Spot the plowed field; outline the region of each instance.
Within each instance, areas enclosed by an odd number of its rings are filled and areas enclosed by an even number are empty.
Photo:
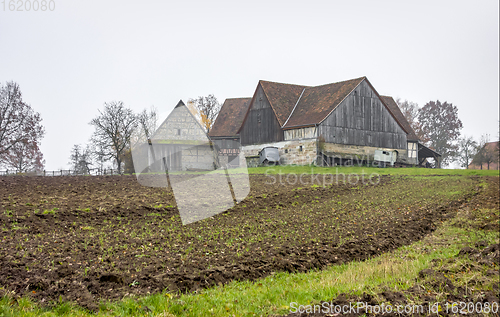
[[[41,303],[49,304],[60,299],[72,301],[94,310],[101,299],[113,300],[136,294],[148,294],[164,291],[192,291],[237,279],[255,279],[281,271],[305,271],[333,264],[365,259],[415,241],[434,230],[441,221],[454,216],[459,206],[476,193],[480,179],[450,176],[406,177],[381,177],[379,183],[330,185],[274,183],[266,175],[250,175],[251,192],[244,201],[222,214],[184,226],[181,222],[172,192],[167,189],[142,187],[133,176],[83,177],[0,177],[0,292],[9,292],[15,296],[28,295]]]

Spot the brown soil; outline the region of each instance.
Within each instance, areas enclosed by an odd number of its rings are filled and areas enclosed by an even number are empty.
[[[361,302],[373,306],[390,304],[394,307],[408,305],[411,297],[411,305],[419,305],[423,307],[424,313],[386,313],[382,316],[500,316],[498,309],[500,301],[500,281],[499,277],[500,255],[500,244],[487,245],[486,241],[478,241],[474,247],[463,247],[455,257],[442,261],[435,259],[430,268],[420,271],[413,286],[404,291],[398,292],[387,290],[375,295],[365,293],[361,296],[343,293],[329,301],[319,303],[320,307],[348,306],[353,303]],[[471,200],[461,208],[474,209],[484,208],[498,210],[500,205],[499,184],[499,177],[484,178],[489,184],[488,189],[473,196]],[[344,316],[348,317],[361,316],[377,316],[381,315],[360,308],[359,312],[342,314],[335,314],[318,312],[314,313],[291,313],[282,317],[297,317]],[[499,231],[498,217],[479,223],[472,223],[471,228]],[[474,279],[468,279],[467,287],[455,285],[449,276],[464,274],[474,272]],[[496,302],[497,313],[479,313],[473,309],[468,312],[468,305],[491,305]],[[442,307],[439,313],[429,313],[430,307],[435,307],[436,303]],[[469,260],[457,267],[456,261],[464,258]],[[455,309],[459,313],[453,313],[451,303],[458,303]],[[454,222],[454,225],[462,226],[464,222],[460,220]],[[467,218],[473,219],[474,213],[469,213]],[[439,294],[441,301],[437,300]]]
[[[139,185],[134,177],[122,176],[92,177],[0,177],[0,292],[9,293],[15,297],[28,295],[43,304],[50,304],[60,299],[72,301],[91,310],[96,310],[99,299],[116,300],[130,295],[158,293],[165,289],[172,291],[193,291],[234,280],[254,280],[278,271],[303,272],[328,265],[366,259],[417,240],[435,229],[438,222],[454,216],[457,206],[464,204],[467,197],[442,203],[422,200],[404,209],[398,207],[398,201],[388,201],[388,210],[384,217],[371,212],[367,214],[358,205],[347,203],[336,209],[323,203],[338,197],[348,201],[367,194],[366,201],[404,184],[404,179],[382,177],[380,184],[362,186],[336,185],[328,187],[300,187],[296,185],[268,184],[269,179],[262,175],[251,175],[251,195],[238,205],[224,213],[181,228],[178,212],[171,192],[162,188],[149,188]]]

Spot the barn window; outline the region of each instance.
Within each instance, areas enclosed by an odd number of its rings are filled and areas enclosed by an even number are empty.
[[[407,143],[408,147],[408,157],[411,158],[417,158],[417,144],[413,142],[409,142]]]

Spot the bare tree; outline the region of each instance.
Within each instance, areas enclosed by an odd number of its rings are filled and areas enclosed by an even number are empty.
[[[90,150],[91,159],[90,159],[94,164],[92,165],[96,166],[102,172],[108,159],[106,150],[99,144],[94,141],[93,137],[92,136],[89,142],[90,142],[88,146]]]
[[[213,94],[203,97],[201,96],[195,99],[189,99],[187,104],[192,104],[198,110],[202,124],[203,128],[205,129],[208,134],[221,108],[221,105]]]
[[[420,109],[417,103],[410,101],[397,98],[396,101],[401,111],[415,133],[421,142],[425,143],[430,141],[428,136],[423,132],[421,123],[418,121],[419,111]]]
[[[90,147],[88,144],[84,149],[79,145],[74,145],[71,152],[70,159],[70,163],[71,167],[75,172],[77,174],[90,174],[90,168],[92,165],[92,152]]]
[[[38,172],[43,171],[45,162],[43,155],[40,150],[36,142],[26,142],[22,141],[17,143],[11,147],[7,153],[5,153],[1,161],[5,167],[15,169],[19,173],[24,173],[33,171]]]
[[[125,107],[122,101],[105,103],[103,112],[99,111],[100,115],[90,122],[95,128],[91,141],[96,149],[99,149],[101,156],[106,159],[113,159],[117,166],[118,172],[121,173],[121,166],[126,149],[130,146],[130,141],[137,123],[137,119],[132,110]]]
[[[126,149],[124,156],[124,173],[131,174],[135,172],[134,163],[133,165],[132,148],[137,144],[142,144],[150,140],[156,131],[158,127],[158,115],[157,110],[153,105],[149,110],[145,109],[137,115],[137,125],[131,141],[130,148]]]
[[[477,143],[473,138],[472,136],[464,136],[459,139],[459,141],[458,146],[459,144],[458,158],[460,165],[461,166],[467,169],[477,152]]]
[[[149,111],[145,109],[137,115],[137,132],[134,136],[135,141],[140,141],[144,142],[151,138],[155,132],[158,126],[158,115],[157,110],[153,105]]]
[[[31,106],[25,103],[22,99],[22,94],[18,84],[14,82],[8,82],[4,85],[0,85],[0,163],[11,167],[15,166],[19,172],[27,171],[32,168],[43,168],[43,156],[40,151],[39,144],[45,132],[44,128],[41,124],[42,120],[39,113],[34,112]]]

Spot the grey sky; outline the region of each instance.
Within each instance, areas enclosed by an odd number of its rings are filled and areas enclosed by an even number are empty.
[[[106,101],[121,100],[136,112],[154,105],[165,117],[179,100],[213,93],[222,102],[226,97],[252,97],[259,79],[306,85],[318,85],[366,76],[380,94],[411,100],[422,106],[431,99],[450,102],[459,107],[459,116],[465,125],[462,133],[479,138],[482,133],[490,133],[492,141],[498,138],[499,100],[499,5],[497,0],[465,1],[250,1],[243,3],[232,1],[80,1],[54,0],[55,11],[12,12],[8,8],[9,0],[5,0],[5,9],[0,2],[0,82],[14,80],[20,85],[25,101],[41,114],[47,132],[41,147],[48,170],[67,168],[71,147],[75,144],[86,144],[93,130],[89,123]]]

